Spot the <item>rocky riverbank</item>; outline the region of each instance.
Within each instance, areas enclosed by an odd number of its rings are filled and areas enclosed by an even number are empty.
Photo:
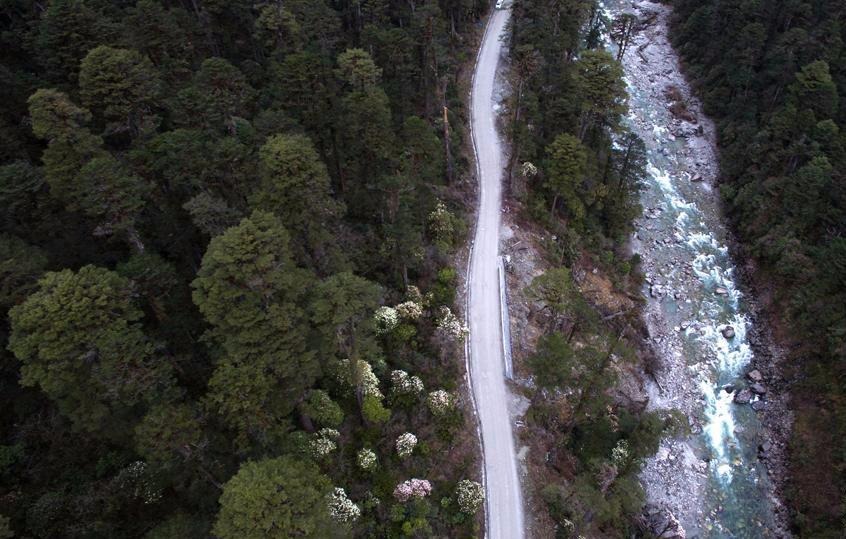
[[[740,266],[737,277],[751,299],[748,304],[753,330],[746,334],[754,355],[747,377],[749,381],[760,386],[757,391],[759,398],[749,403],[764,426],[758,449],[758,458],[765,463],[773,487],[772,498],[778,534],[783,537],[789,537],[789,509],[781,501],[786,499],[786,489],[788,477],[788,448],[793,420],[793,413],[789,405],[790,395],[790,382],[783,376],[782,369],[783,360],[787,357],[787,351],[779,343],[772,328],[778,325],[779,320],[766,301],[759,298],[770,298],[770,293],[759,279],[750,258],[746,263]],[[730,251],[737,260],[746,260],[742,247],[733,239],[729,243]]]
[[[644,292],[650,299],[645,315],[651,343],[662,363],[649,390],[651,408],[675,408],[688,415],[691,437],[666,441],[641,475],[651,503],[649,521],[670,522],[676,517],[691,535],[707,537],[742,536],[786,536],[786,516],[778,497],[784,475],[784,452],[790,424],[785,385],[777,368],[782,353],[775,345],[755,298],[758,291],[750,282],[746,265],[736,269],[730,260],[738,253],[722,221],[716,185],[719,177],[715,131],[683,77],[681,67],[667,37],[670,7],[647,1],[609,2],[612,18],[624,12],[636,15],[635,29],[623,60],[631,95],[629,124],[645,141],[650,154],[650,184],[644,196],[645,211],[632,246],[642,257],[647,282]],[[757,495],[766,501],[743,499]]]

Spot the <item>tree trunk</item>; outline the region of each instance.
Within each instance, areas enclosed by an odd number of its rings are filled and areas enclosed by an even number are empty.
[[[570,344],[578,328],[578,324],[575,320],[571,326],[567,339],[567,344]]]
[[[522,99],[524,82],[524,78],[521,74],[519,77],[518,88],[516,95],[515,109],[512,127],[512,137],[513,145],[511,154],[508,165],[507,174],[509,181],[508,189],[513,193],[515,193],[510,181],[513,176],[513,170],[515,162],[519,159],[520,149],[520,137],[518,133],[521,116]]]
[[[443,117],[444,148],[447,168],[447,176],[448,186],[453,184],[455,173],[455,164],[451,149],[451,141],[449,129],[449,118],[446,100],[447,81],[446,78],[443,82],[443,86],[441,91],[442,95]]]
[[[126,230],[127,240],[131,247],[135,250],[137,254],[141,254],[145,252],[145,246],[142,241],[139,234],[133,225],[129,225]]]

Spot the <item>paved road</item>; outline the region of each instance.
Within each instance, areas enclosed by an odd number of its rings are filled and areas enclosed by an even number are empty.
[[[480,176],[480,206],[470,267],[469,291],[470,375],[481,426],[487,491],[487,536],[491,539],[518,539],[524,536],[524,515],[510,415],[508,409],[509,395],[505,384],[497,261],[498,257],[502,176],[504,161],[495,124],[493,101],[494,78],[502,47],[500,40],[511,10],[496,10],[490,20],[477,64],[472,87],[472,127]]]

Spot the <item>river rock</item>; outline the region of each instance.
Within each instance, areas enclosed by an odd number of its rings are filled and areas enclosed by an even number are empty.
[[[668,130],[677,138],[688,138],[699,134],[698,127],[692,124],[685,121],[668,126]]]
[[[757,401],[753,402],[751,406],[754,411],[761,411],[765,409],[766,405],[765,401],[761,400],[755,400]]]
[[[731,326],[727,326],[721,330],[721,332],[724,338],[728,339],[732,339],[735,335],[735,331],[733,327]]]
[[[750,386],[751,391],[759,395],[762,395],[767,393],[767,389],[763,384],[759,383],[755,383]]]
[[[762,381],[762,375],[759,370],[755,369],[747,373],[747,378],[751,381],[756,383]]]
[[[688,417],[688,423],[690,430],[691,434],[698,434],[702,432],[702,428],[701,424],[696,416],[692,415]]]
[[[702,175],[696,174],[691,178],[691,182],[695,182],[696,183],[705,181]]]
[[[717,287],[715,290],[716,295],[725,296],[728,294],[728,290],[726,288],[722,287]]]
[[[751,400],[753,395],[750,389],[745,388],[734,394],[733,402],[737,404],[748,404]]]
[[[644,510],[645,523],[654,536],[660,539],[686,539],[686,532],[679,522],[669,510],[665,508],[660,508],[653,505],[649,505]]]
[[[768,440],[760,444],[758,449],[758,453],[759,457],[764,459],[768,457],[772,448],[772,443]]]

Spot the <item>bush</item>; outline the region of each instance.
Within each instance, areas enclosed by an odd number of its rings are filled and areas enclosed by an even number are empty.
[[[446,305],[450,306],[454,304],[456,293],[456,285],[458,281],[458,273],[453,267],[444,267],[438,271],[435,282],[432,287],[433,305]]]
[[[391,412],[390,410],[384,407],[380,399],[371,395],[366,395],[363,400],[362,407],[362,415],[365,420],[371,423],[381,424],[386,422],[390,418]]]
[[[322,390],[312,390],[307,400],[303,403],[302,408],[303,413],[312,419],[321,426],[337,428],[342,422],[344,417],[343,412],[338,404],[334,402],[326,392]]]
[[[474,514],[483,506],[485,499],[484,489],[480,483],[466,479],[459,481],[456,490],[456,500],[462,512],[469,514]]]

